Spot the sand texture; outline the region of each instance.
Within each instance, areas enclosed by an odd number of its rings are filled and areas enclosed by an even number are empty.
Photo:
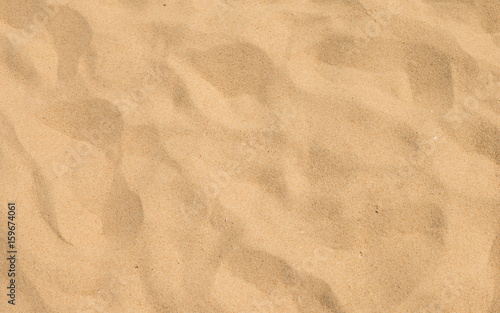
[[[489,313],[500,313],[500,0],[0,0],[0,294],[0,313]]]

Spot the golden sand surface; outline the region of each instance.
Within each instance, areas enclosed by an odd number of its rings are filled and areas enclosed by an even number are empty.
[[[500,1],[494,0],[243,0],[0,0],[0,239],[1,313],[322,313],[500,313]]]

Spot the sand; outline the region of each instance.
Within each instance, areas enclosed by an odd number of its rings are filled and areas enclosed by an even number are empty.
[[[446,1],[414,0],[296,0],[85,0],[0,0],[0,188],[2,313],[140,313],[325,312],[336,313],[500,313],[500,13],[500,3],[495,0]]]

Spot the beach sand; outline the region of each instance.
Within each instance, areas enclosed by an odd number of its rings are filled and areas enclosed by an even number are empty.
[[[85,0],[0,0],[0,157],[1,281],[0,312],[11,313],[191,313],[318,312],[343,313],[499,313],[500,307],[500,3],[494,0],[444,1],[418,0],[294,0]]]

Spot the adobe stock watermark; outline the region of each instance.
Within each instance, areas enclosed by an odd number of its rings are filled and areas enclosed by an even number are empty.
[[[263,313],[274,312],[277,310],[282,309],[286,303],[286,299],[284,295],[280,293],[275,289],[271,294],[262,299],[257,300],[252,302],[250,310],[244,313]]]
[[[198,218],[211,214],[211,204],[218,199],[221,194],[231,183],[233,179],[241,174],[245,165],[246,164],[254,162],[258,156],[264,149],[264,144],[261,140],[260,135],[256,138],[245,141],[241,144],[241,149],[243,150],[242,161],[231,160],[226,162],[220,170],[212,172],[209,176],[206,184],[196,191],[195,201],[189,205],[181,206],[179,209],[184,216],[189,219]],[[205,212],[202,208],[205,208],[209,211]],[[202,199],[206,199],[205,203]]]
[[[217,3],[216,8],[216,12],[219,22],[223,22],[227,20],[227,17],[231,16],[234,14],[235,8],[235,4],[231,2],[233,1],[227,0],[222,0]]]
[[[404,160],[404,164],[398,169],[397,176],[399,178],[398,185],[401,185],[404,181],[410,177],[416,172],[432,161],[432,158],[436,152],[437,146],[439,139],[437,136],[432,136],[431,138],[427,138],[423,141],[417,144],[417,148],[410,154],[408,160]]]
[[[97,128],[91,129],[82,129],[81,134],[86,140],[74,140],[69,144],[61,158],[57,159],[52,162],[52,167],[54,174],[58,179],[72,172],[76,171],[83,166],[88,164],[97,157],[95,150],[95,147],[102,147],[106,145],[107,139],[110,135],[118,130],[118,126],[115,121],[106,118],[101,120]]]
[[[155,91],[165,81],[166,73],[164,67],[158,64],[153,64],[143,75],[139,86],[134,87],[127,94],[122,94],[119,98],[114,100],[113,103],[120,111],[124,117],[130,116],[133,112],[137,110],[139,106],[147,100],[151,93]]]
[[[491,72],[483,79],[483,83],[480,88],[475,88],[474,92],[468,95],[460,102],[455,104],[452,108],[448,110],[444,117],[444,121],[454,129],[461,127],[464,121],[476,113],[481,103],[489,99],[499,99],[498,94],[500,90],[500,81],[498,76]]]
[[[122,292],[127,291],[128,286],[132,284],[133,280],[129,276],[112,274],[109,280],[109,285],[94,292],[92,295],[86,296],[84,298],[76,313],[105,313],[109,312],[112,304],[117,298],[119,293]]]
[[[43,33],[50,21],[56,16],[59,11],[60,5],[55,1],[48,1],[48,3],[43,5],[40,11],[36,12],[26,26],[21,29],[17,29],[7,34],[8,40],[14,45],[18,45],[20,46],[25,45],[35,38],[37,36]]]
[[[459,282],[457,277],[451,276],[447,276],[444,280],[442,286],[434,297],[432,301],[428,302],[420,307],[417,312],[420,313],[445,313],[450,312],[449,309],[454,302],[463,294],[464,290],[464,286]]]
[[[364,22],[363,28],[357,30],[361,33],[361,37],[354,39],[354,47],[350,47],[346,54],[350,55],[362,53],[362,50],[367,49],[368,45],[375,39],[381,36],[384,28],[387,28],[393,16],[401,12],[402,10],[401,4],[397,1],[392,0],[388,5],[388,8],[383,9],[371,10],[368,11],[369,19],[365,24]]]
[[[319,246],[314,249],[313,254],[306,257],[301,261],[297,267],[298,270],[303,271],[310,273],[313,273],[327,266],[326,262],[327,262],[329,255],[333,255],[335,251],[334,249],[324,246]]]
[[[95,128],[81,130],[80,134],[84,140],[73,140],[66,149],[63,156],[53,161],[52,166],[55,176],[59,178],[69,173],[77,171],[80,168],[88,164],[97,157],[94,147],[103,147],[108,145],[107,139],[118,131],[117,120],[103,118]],[[124,95],[112,103],[120,110],[121,116],[125,118],[133,113],[148,98],[148,93],[152,92],[161,85],[165,74],[162,68],[158,65],[151,68],[142,76],[143,78],[141,85],[133,89],[130,94]],[[107,147],[108,150],[114,147]]]
[[[276,114],[276,123],[271,124],[268,128],[254,136],[247,139],[242,142],[240,147],[242,154],[240,160],[230,160],[224,163],[221,169],[210,174],[208,181],[201,189],[198,193],[197,199],[202,199],[204,196],[208,202],[217,200],[223,191],[230,185],[234,178],[239,176],[247,165],[257,161],[260,155],[267,152],[269,138],[267,137],[269,134],[276,133],[283,131],[285,127],[290,127],[298,116],[298,112],[294,107],[288,106],[283,106]],[[199,202],[188,207],[182,206],[179,210],[188,218],[201,217],[200,207],[204,205]]]
[[[284,127],[289,127],[297,116],[297,112],[296,109],[290,106],[284,106],[277,113],[277,122],[272,124],[264,131],[258,133],[256,137],[253,137],[246,140],[240,145],[243,152],[242,161],[227,161],[222,170],[212,174],[205,188],[205,191],[208,197],[213,199],[217,198],[222,191],[224,189],[230,184],[231,178],[240,175],[244,168],[245,164],[250,164],[256,161],[259,155],[266,152],[266,147],[269,147],[267,136],[284,131]]]

